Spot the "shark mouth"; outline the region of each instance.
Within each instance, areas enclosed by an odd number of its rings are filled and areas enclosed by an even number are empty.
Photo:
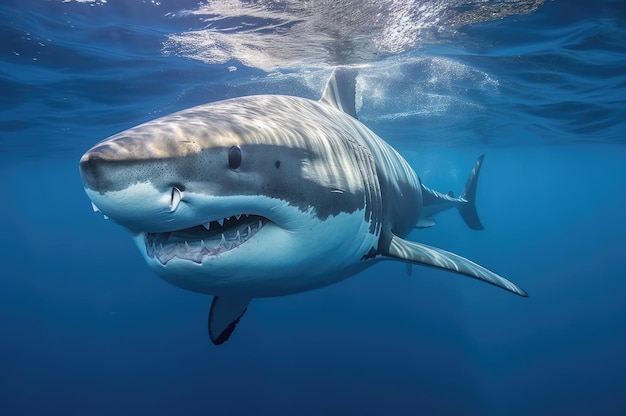
[[[173,257],[201,264],[204,257],[214,257],[237,248],[250,239],[265,225],[270,221],[266,217],[255,215],[236,215],[180,230],[160,233],[145,233],[144,237],[147,255],[165,266]]]

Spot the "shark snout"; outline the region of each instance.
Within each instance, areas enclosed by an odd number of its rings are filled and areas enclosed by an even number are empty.
[[[97,182],[97,178],[102,177],[101,171],[101,167],[103,163],[103,160],[98,153],[87,152],[81,157],[79,164],[79,168],[81,177],[86,188],[88,187],[92,189],[92,186]]]
[[[132,147],[124,146],[119,138],[115,140],[110,139],[93,147],[82,156],[79,163],[80,174],[85,188],[100,193],[123,190],[134,183],[146,181],[152,173],[149,169],[159,163],[144,157],[138,157],[139,152],[134,152]]]
[[[101,153],[89,151],[82,156],[79,163],[79,169],[84,188],[100,194],[104,193],[114,185],[112,179],[110,172],[107,174],[107,165],[109,162]]]
[[[152,164],[148,161],[129,158],[122,150],[121,146],[109,146],[105,142],[87,151],[81,158],[79,164],[80,173],[86,193],[92,202],[94,210],[99,211],[106,217],[131,230],[158,229],[154,224],[166,224],[176,219],[173,212],[179,209],[183,195],[182,190],[178,188],[164,187],[159,182],[155,182],[158,178],[149,180],[150,169]]]

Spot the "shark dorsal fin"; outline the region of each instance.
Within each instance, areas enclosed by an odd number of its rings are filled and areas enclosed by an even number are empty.
[[[356,69],[341,68],[336,68],[328,81],[320,101],[330,105],[346,113],[357,119],[355,105],[356,79],[357,73]]]

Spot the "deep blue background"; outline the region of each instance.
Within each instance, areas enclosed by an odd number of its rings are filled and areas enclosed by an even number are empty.
[[[411,238],[458,252],[508,277],[530,293],[528,300],[456,275],[414,266],[411,278],[401,263],[383,263],[339,284],[300,295],[254,301],[229,343],[219,347],[211,345],[205,329],[210,298],[167,285],[148,270],[125,231],[93,213],[82,189],[76,161],[88,147],[112,133],[189,105],[245,94],[267,92],[318,97],[323,84],[301,82],[307,75],[291,68],[278,76],[232,62],[216,66],[160,53],[165,36],[200,24],[192,18],[163,18],[167,11],[194,7],[195,2],[179,2],[91,5],[50,1],[4,2],[0,9],[0,177],[3,183],[0,211],[0,413],[5,414],[358,414],[470,414],[517,415],[626,414],[626,228],[624,186],[626,175],[626,28],[623,2],[549,2],[534,13],[462,27],[457,37],[425,45],[364,74],[361,118],[401,151],[428,185],[438,190],[459,192],[477,155],[487,154],[479,187],[478,209],[486,229],[478,233],[467,229],[454,211],[440,214],[436,228],[414,231]],[[416,114],[401,115],[403,103],[415,104]],[[420,107],[411,97],[429,98]],[[441,72],[450,61],[463,64]],[[396,78],[384,72],[399,68]],[[385,95],[373,88],[379,80]],[[433,83],[433,65],[440,79]]]

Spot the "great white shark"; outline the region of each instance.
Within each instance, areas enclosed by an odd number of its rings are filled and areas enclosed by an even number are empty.
[[[80,174],[94,209],[129,230],[146,263],[167,282],[185,289],[214,296],[209,314],[208,329],[213,344],[226,342],[253,298],[289,295],[318,288],[341,281],[378,262],[394,260],[448,270],[480,280],[525,297],[524,290],[495,273],[459,255],[404,238],[416,227],[432,226],[434,214],[455,207],[472,230],[482,228],[475,206],[477,182],[484,157],[479,157],[460,196],[440,193],[425,186],[405,159],[357,119],[355,108],[356,70],[335,69],[318,101],[293,96],[271,95],[246,96],[197,106],[138,125],[108,138],[92,147],[80,160]]]

